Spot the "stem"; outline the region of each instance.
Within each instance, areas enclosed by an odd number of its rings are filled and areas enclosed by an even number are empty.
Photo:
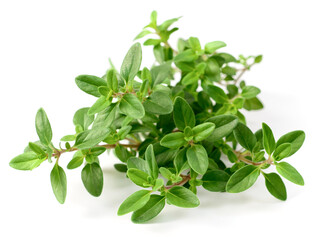
[[[188,182],[191,178],[190,175],[181,175],[182,179],[180,182],[167,186],[165,186],[165,189],[170,189],[175,186],[181,186]]]
[[[177,51],[171,47],[171,46],[168,41],[163,41],[162,44],[163,42],[166,48],[170,48],[173,52],[174,54],[178,54],[178,51]],[[156,32],[155,32],[161,39],[162,41],[162,38],[160,34],[156,28]]]
[[[242,69],[241,70],[241,71],[237,78],[234,80],[234,84],[236,85],[239,81],[245,72],[250,69],[250,67],[254,65],[254,63],[252,63],[252,64]]]
[[[237,156],[238,160],[247,164],[252,165],[258,166],[266,164],[273,164],[273,161],[271,157],[270,158],[270,155],[268,159],[261,162],[254,162],[244,157],[249,155],[249,153],[243,153],[238,151],[234,151]]]
[[[63,149],[59,151],[60,150],[54,151],[56,152],[51,155],[54,157],[60,158],[58,157],[60,157],[62,153],[69,152],[71,152],[79,150],[78,148],[74,147],[73,147],[69,149]],[[103,147],[107,149],[112,149],[116,147],[118,145],[116,144],[106,144],[102,145],[97,145],[93,147]],[[138,143],[136,144],[117,144],[123,146],[127,148],[133,148],[137,149],[140,144]]]

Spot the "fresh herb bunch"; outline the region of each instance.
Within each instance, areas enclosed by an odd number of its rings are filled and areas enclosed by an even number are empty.
[[[111,148],[122,163],[114,165],[117,170],[126,174],[130,181],[143,188],[129,196],[119,207],[118,216],[133,212],[132,221],[136,223],[146,222],[158,215],[167,203],[180,207],[188,208],[197,207],[200,203],[197,195],[197,187],[201,186],[208,191],[238,193],[246,190],[254,184],[260,174],[264,175],[266,188],[275,197],[281,200],[286,200],[287,196],[285,185],[278,173],[267,173],[263,171],[273,165],[281,176],[298,185],[304,185],[303,178],[294,167],[282,160],[291,156],[303,145],[305,133],[299,130],[285,134],[276,141],[269,126],[263,122],[262,128],[254,133],[247,127],[245,118],[241,110],[257,110],[264,107],[258,97],[261,89],[246,84],[242,79],[243,74],[262,60],[262,55],[245,57],[241,54],[238,59],[227,53],[218,51],[227,45],[220,41],[208,42],[202,49],[199,38],[179,39],[177,50],[171,47],[168,41],[170,35],[179,29],[169,27],[180,18],[169,19],[158,26],[157,21],[157,14],[154,10],[151,15],[151,21],[134,40],[150,35],[159,37],[147,39],[143,45],[153,46],[153,50],[156,61],[153,67],[140,69],[142,57],[141,45],[137,42],[128,50],[119,72],[111,62],[111,67],[103,77],[88,75],[79,75],[75,80],[78,87],[85,92],[98,98],[91,107],[79,109],[74,116],[75,133],[62,137],[58,148],[52,144],[52,128],[45,112],[41,107],[36,116],[36,130],[39,137],[39,141],[29,143],[24,152],[11,160],[10,167],[21,170],[33,170],[46,160],[50,163],[55,159],[54,166],[50,174],[51,183],[55,196],[60,203],[64,203],[67,192],[67,181],[65,172],[61,166],[60,158],[63,153],[76,151],[66,168],[70,170],[82,166],[81,179],[87,191],[94,196],[101,195],[103,187],[103,174],[98,157]],[[65,148],[61,148],[61,142],[65,143]]]

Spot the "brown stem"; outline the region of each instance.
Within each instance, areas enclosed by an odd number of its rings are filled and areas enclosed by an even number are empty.
[[[165,186],[165,189],[170,189],[175,186],[181,186],[188,182],[191,178],[190,175],[181,175],[182,179],[180,182],[167,186]]]
[[[79,150],[78,148],[74,147],[73,147],[69,149],[56,150],[55,153],[52,154],[53,157],[60,157],[61,154],[67,152],[71,152]],[[116,147],[118,145],[116,144],[106,144],[102,145],[98,145],[94,147],[103,147],[107,149],[111,149]],[[137,144],[119,144],[121,143],[117,144],[125,147],[128,148],[133,148],[137,149],[140,144],[139,143]]]
[[[273,164],[273,161],[271,157],[270,159],[270,155],[268,159],[261,162],[254,162],[244,157],[250,155],[246,153],[245,154],[241,152],[237,151],[234,151],[237,156],[238,160],[247,164],[252,165],[259,166],[265,164]]]

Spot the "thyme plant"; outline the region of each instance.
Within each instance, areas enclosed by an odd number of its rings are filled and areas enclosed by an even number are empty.
[[[170,26],[180,18],[169,19],[158,26],[157,22],[157,13],[152,11],[150,22],[134,40],[150,36],[142,45],[152,46],[156,61],[151,68],[141,67],[142,53],[140,43],[135,43],[127,53],[119,71],[112,64],[104,76],[82,75],[76,77],[75,82],[80,89],[96,98],[91,107],[82,108],[76,111],[73,120],[75,132],[62,137],[57,147],[52,142],[52,129],[46,114],[42,108],[37,111],[35,125],[39,140],[28,144],[24,152],[11,160],[10,166],[19,170],[33,170],[46,161],[53,165],[50,178],[53,191],[58,202],[64,203],[67,193],[67,179],[63,166],[70,170],[82,167],[81,178],[85,188],[92,195],[96,197],[101,195],[103,188],[103,174],[98,157],[112,148],[116,156],[122,162],[114,165],[116,170],[123,173],[129,180],[144,189],[131,194],[119,207],[118,216],[133,212],[131,219],[136,223],[145,222],[157,216],[164,208],[166,203],[180,207],[189,208],[197,207],[200,203],[197,194],[197,188],[201,187],[212,192],[238,193],[249,189],[262,174],[269,193],[279,200],[286,200],[287,195],[284,183],[275,170],[283,177],[297,185],[304,185],[303,178],[292,165],[282,160],[295,154],[304,142],[305,133],[299,130],[287,133],[276,140],[270,127],[265,122],[255,134],[248,128],[242,109],[250,111],[262,109],[263,105],[259,99],[260,89],[245,83],[242,79],[243,74],[262,61],[262,55],[235,57],[221,50],[227,45],[221,41],[208,42],[202,47],[199,38],[179,39],[176,49],[170,46],[168,41],[171,34],[179,29]],[[67,165],[60,159],[65,152],[75,152],[73,157]]]

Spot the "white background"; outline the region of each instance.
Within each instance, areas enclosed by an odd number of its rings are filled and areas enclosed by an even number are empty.
[[[9,0],[0,2],[0,72],[1,140],[0,183],[1,190],[0,203],[1,239],[110,239],[114,236],[148,239],[183,238],[190,239],[209,236],[214,239],[285,239],[323,239],[323,160],[323,120],[321,116],[323,109],[323,25],[324,21],[322,1],[187,1],[43,1],[22,1]],[[98,198],[91,197],[83,187],[80,177],[80,170],[67,171],[68,183],[68,193],[66,203],[60,206],[51,191],[49,175],[52,166],[46,163],[32,172],[17,171],[9,167],[8,163],[15,156],[22,152],[27,143],[38,139],[34,127],[34,118],[38,107],[44,107],[50,119],[54,133],[54,143],[58,142],[59,138],[74,131],[72,119],[75,110],[92,105],[94,98],[81,92],[74,83],[74,78],[80,74],[102,75],[108,67],[108,57],[112,58],[116,66],[119,66],[133,39],[149,21],[151,10],[158,10],[158,20],[184,16],[176,25],[181,28],[170,41],[174,45],[178,37],[198,36],[203,44],[209,41],[222,40],[229,45],[225,50],[236,56],[241,53],[247,55],[264,54],[264,61],[244,76],[248,83],[262,88],[261,98],[265,105],[265,110],[247,113],[249,126],[254,130],[259,129],[263,120],[272,127],[276,138],[291,130],[301,129],[306,132],[306,143],[288,162],[297,168],[304,177],[306,186],[301,187],[285,181],[288,192],[288,199],[285,203],[275,199],[267,192],[262,176],[252,188],[242,194],[212,193],[200,189],[201,206],[195,209],[182,209],[168,205],[159,217],[147,224],[139,225],[131,223],[129,215],[117,217],[116,212],[120,203],[137,188],[122,175],[113,169],[112,164],[117,161],[113,156],[102,156],[105,180],[102,196]],[[153,59],[151,47],[145,47],[142,67],[150,65]],[[64,167],[71,155],[66,154],[60,162]]]

